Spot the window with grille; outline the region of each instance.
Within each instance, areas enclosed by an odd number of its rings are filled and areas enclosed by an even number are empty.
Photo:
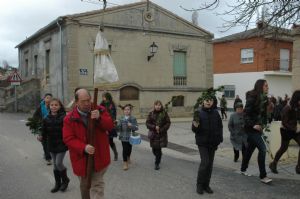
[[[241,49],[241,63],[253,63],[254,59],[254,57],[253,48],[248,48],[246,49]]]
[[[234,98],[235,96],[235,85],[225,85],[224,88],[224,94],[226,98]]]
[[[178,51],[174,51],[173,66],[173,85],[180,86],[182,86],[186,85],[187,80],[186,73],[186,66],[187,68],[186,59],[186,52]]]

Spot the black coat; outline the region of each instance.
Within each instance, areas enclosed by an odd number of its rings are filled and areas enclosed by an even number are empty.
[[[202,146],[216,148],[222,141],[223,143],[223,127],[221,118],[217,110],[213,108],[208,108],[210,109],[204,108],[200,108],[193,114],[197,114],[199,115],[194,115],[194,118],[198,118],[196,119],[199,120],[199,125],[196,129],[193,125],[192,129],[195,134],[196,143],[198,146]]]
[[[244,114],[245,124],[245,129],[253,130],[253,127],[256,125],[263,125],[267,124],[267,107],[268,103],[267,96],[264,100],[262,110],[261,109],[260,104],[261,99],[258,98],[260,97],[259,95],[252,92],[253,93],[249,92],[246,95],[246,102],[244,110],[245,116]]]
[[[64,144],[62,136],[63,120],[66,114],[64,113],[66,112],[59,112],[58,114],[54,116],[50,114],[43,120],[42,129],[42,133],[43,139],[46,139],[47,141],[47,146],[50,152],[55,153],[59,153],[64,152],[68,150],[67,146]]]
[[[164,116],[159,122],[158,120],[159,114],[162,112],[152,111],[150,112],[148,116],[146,121],[146,125],[149,130],[153,132],[153,135],[151,139],[150,140],[150,146],[153,148],[160,148],[167,147],[168,141],[168,136],[167,132],[169,128],[171,123],[169,118],[168,113],[163,110],[164,112]],[[156,132],[156,128],[157,124],[160,127],[159,132],[159,133]]]

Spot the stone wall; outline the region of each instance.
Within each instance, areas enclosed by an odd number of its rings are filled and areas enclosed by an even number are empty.
[[[29,112],[35,109],[38,105],[40,100],[40,98],[39,79],[33,79],[22,83],[21,84],[20,86],[17,86],[17,98],[18,96],[17,103],[18,101],[17,107],[17,111],[20,112]],[[15,92],[14,87],[10,86],[4,88],[0,88],[0,112],[14,112],[15,110]]]

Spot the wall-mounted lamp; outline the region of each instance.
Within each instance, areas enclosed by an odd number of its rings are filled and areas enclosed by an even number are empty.
[[[150,55],[149,55],[147,60],[149,61],[154,55],[157,51],[158,49],[158,47],[155,43],[154,41],[149,47],[149,49]]]

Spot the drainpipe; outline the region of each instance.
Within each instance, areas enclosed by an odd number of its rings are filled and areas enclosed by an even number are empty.
[[[61,86],[62,94],[61,98],[63,105],[64,103],[64,77],[63,62],[63,56],[62,41],[62,24],[63,20],[62,18],[58,18],[57,21],[57,25],[59,26],[60,38],[60,56],[61,72]]]

